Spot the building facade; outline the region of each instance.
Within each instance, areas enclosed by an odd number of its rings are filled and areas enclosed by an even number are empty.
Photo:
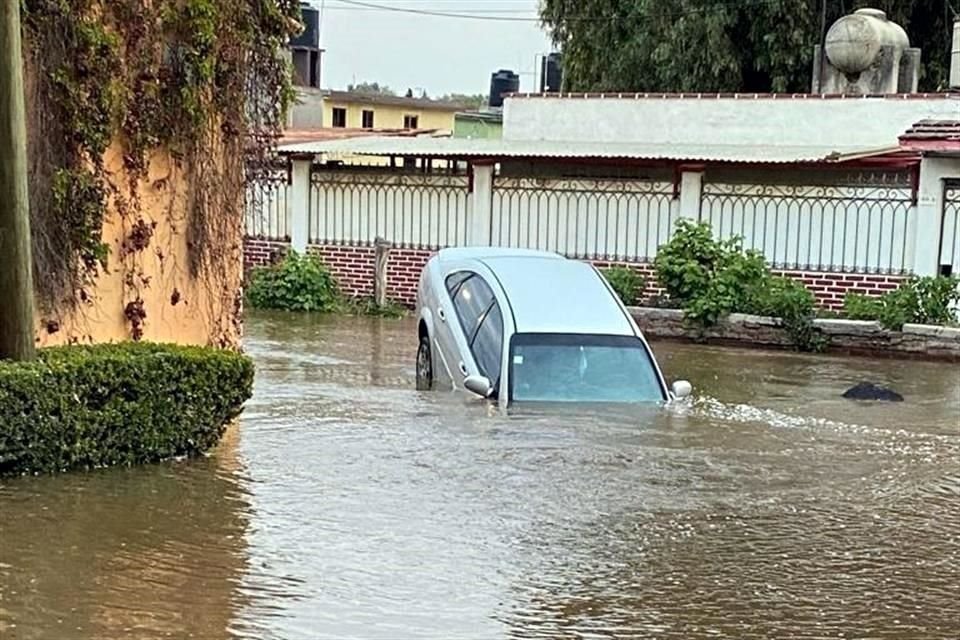
[[[456,114],[463,109],[463,105],[444,101],[378,94],[298,88],[298,98],[290,113],[289,129],[309,129],[322,128],[438,130],[453,133]]]
[[[960,100],[949,95],[871,97],[650,95],[515,96],[506,101],[502,140],[371,138],[284,147],[291,163],[281,187],[285,207],[275,215],[284,220],[293,247],[322,254],[348,293],[367,296],[372,291],[374,242],[381,237],[393,246],[388,287],[392,298],[412,303],[419,270],[434,251],[447,246],[488,245],[547,249],[603,266],[627,265],[649,276],[659,247],[669,240],[680,219],[709,222],[718,237],[742,236],[746,247],[763,252],[772,268],[802,281],[825,307],[838,308],[848,292],[880,294],[913,275],[960,274],[960,158],[933,154],[901,144],[900,137],[918,121],[960,120]],[[249,210],[247,249],[247,266],[267,260],[286,240],[255,225],[259,212]],[[326,164],[326,158],[350,152],[357,156],[417,160],[373,169]],[[437,171],[439,160],[456,161]]]

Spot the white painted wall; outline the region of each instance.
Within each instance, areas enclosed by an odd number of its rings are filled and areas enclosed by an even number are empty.
[[[508,140],[542,140],[701,145],[725,144],[802,146],[821,145],[836,147],[883,147],[897,145],[898,137],[914,123],[927,118],[960,119],[960,98],[846,98],[842,99],[788,98],[618,98],[614,96],[605,98],[508,98],[505,103],[503,139]]]

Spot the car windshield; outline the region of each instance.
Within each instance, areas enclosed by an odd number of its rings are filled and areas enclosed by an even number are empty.
[[[515,402],[579,402],[624,403],[656,402],[665,400],[663,389],[650,355],[644,343],[636,337],[563,334],[516,334],[511,341],[510,366],[511,400]]]

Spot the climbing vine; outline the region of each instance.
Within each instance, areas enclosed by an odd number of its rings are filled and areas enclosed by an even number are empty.
[[[35,278],[42,309],[87,301],[87,288],[99,271],[124,268],[126,311],[134,337],[141,333],[146,314],[140,293],[151,284],[137,262],[151,249],[162,262],[169,248],[150,245],[156,221],[145,220],[141,198],[154,159],[163,156],[170,175],[163,179],[153,178],[155,189],[176,178],[186,187],[181,206],[164,222],[188,238],[190,276],[203,277],[214,287],[229,277],[236,241],[245,181],[271,165],[274,144],[291,93],[288,64],[283,54],[287,39],[301,29],[298,0],[23,0],[30,167],[30,188]],[[125,237],[115,257],[100,235],[107,211],[117,215]],[[224,290],[225,302],[233,305],[236,292]],[[109,154],[116,154],[119,161],[107,162]]]

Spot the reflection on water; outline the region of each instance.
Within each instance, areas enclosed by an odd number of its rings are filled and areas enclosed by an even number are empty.
[[[246,344],[259,365],[255,395],[232,438],[211,458],[133,470],[9,481],[0,488],[0,637],[7,638],[553,638],[828,638],[957,638],[960,633],[960,375],[952,365],[805,356],[666,344],[653,345],[669,378],[688,378],[695,384],[695,400],[669,409],[532,410],[504,415],[465,396],[412,391],[415,327],[411,322],[262,315],[249,319]],[[897,405],[852,403],[839,395],[862,378],[893,386],[907,398]]]

